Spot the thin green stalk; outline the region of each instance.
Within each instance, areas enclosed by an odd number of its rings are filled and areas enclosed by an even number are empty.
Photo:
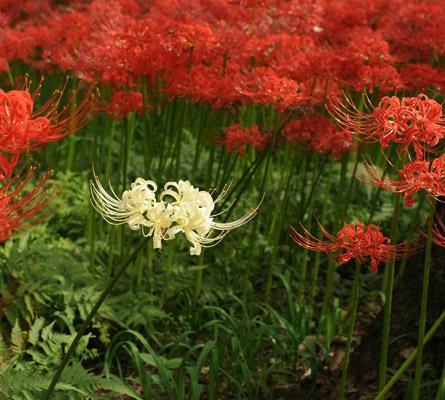
[[[388,353],[389,346],[390,330],[394,281],[395,267],[395,259],[386,264],[384,274],[383,291],[385,296],[384,315],[382,338],[379,369],[379,389],[385,386],[387,375]],[[402,202],[402,195],[396,195],[394,202],[394,205],[390,237],[391,243],[397,243],[399,226],[400,213]],[[402,163],[404,162],[407,156],[406,153],[402,156]]]
[[[309,320],[311,320],[313,312],[315,307],[314,304],[318,286],[319,286],[318,281],[319,270],[321,258],[321,252],[316,252],[314,262],[312,269],[312,275],[309,304],[310,308],[310,316]],[[320,216],[320,223],[323,227],[325,225],[325,221],[328,205],[328,201],[323,201],[322,208]],[[329,197],[331,183],[331,179],[328,179],[327,184],[326,193]],[[321,231],[320,234],[319,239],[321,239],[322,233]]]
[[[351,198],[353,191],[354,186],[356,182],[356,176],[359,162],[359,158],[358,154],[355,154],[355,157],[353,169],[346,196],[342,205],[342,220],[343,218],[344,220],[347,215],[348,209],[351,202]]]
[[[203,271],[204,261],[204,251],[202,250],[198,260],[197,268],[195,276],[195,283],[193,293],[193,301],[194,305],[196,305],[199,299],[200,294],[202,289]]]
[[[422,293],[419,321],[418,340],[417,350],[418,352],[416,362],[414,379],[413,394],[413,400],[418,400],[420,397],[420,389],[422,369],[423,353],[423,344],[425,332],[427,313],[428,292],[431,263],[432,235],[435,210],[435,202],[432,200],[428,225],[428,233],[425,250],[424,268],[423,272]]]
[[[302,175],[303,177],[301,181],[301,187],[300,192],[301,196],[298,213],[299,218],[300,222],[303,216],[303,209],[306,203],[306,195],[307,179],[308,171],[311,171],[310,170],[313,154],[312,152],[305,152],[303,164],[303,168]]]
[[[236,193],[236,197],[232,203],[231,207],[225,215],[225,222],[229,219],[233,210],[235,209],[238,202],[244,192],[259,168],[265,158],[270,159],[268,151],[267,155],[263,155],[255,160],[249,167],[248,169],[238,181],[223,201],[219,208],[224,210],[224,208],[233,194]],[[267,161],[266,166],[266,171],[268,171],[269,165],[269,161]]]
[[[153,288],[153,250],[152,246],[147,246],[146,258],[147,262],[147,279],[149,287],[150,293],[152,296],[154,291]]]
[[[252,262],[248,262],[244,263],[244,272],[242,285],[243,297],[243,303],[247,305],[251,303],[248,302],[249,298],[248,294],[252,287],[250,280],[251,272],[250,267]],[[253,260],[256,247],[255,245],[257,240],[257,236],[258,222],[259,218],[257,216],[251,225],[251,231],[249,237],[249,253],[248,260]]]
[[[385,265],[384,284],[383,290],[385,296],[384,315],[382,339],[379,373],[379,388],[381,389],[385,385],[386,381],[388,354],[390,331],[392,304],[392,299],[394,280],[395,261],[390,261]],[[391,243],[396,243],[397,241],[400,212],[402,195],[397,195],[395,199],[392,222],[391,235]]]
[[[409,356],[384,387],[382,388],[374,399],[375,400],[385,400],[386,396],[394,385],[396,384],[403,374],[417,357],[417,347]],[[433,336],[440,326],[445,320],[445,310],[435,322],[431,328],[426,334],[422,343],[422,347],[426,347],[425,346]]]
[[[380,187],[374,188],[371,200],[370,211],[368,220],[368,224],[372,223],[372,220],[376,211],[378,199],[380,194],[383,189],[379,186]],[[388,172],[389,168],[389,164],[385,165],[385,166],[384,170],[380,179],[383,180],[386,176]],[[384,153],[379,151],[378,156],[378,161],[376,161],[375,165],[379,165],[379,161]],[[393,147],[389,153],[388,158],[390,160],[394,152],[394,148]]]
[[[342,210],[344,204],[343,189],[345,187],[346,179],[346,175],[348,167],[349,159],[349,152],[342,158],[341,167],[338,195],[338,201],[336,204],[336,217],[334,223],[334,231],[337,231],[344,217]],[[330,307],[331,301],[334,291],[334,280],[336,267],[336,263],[329,258],[326,280],[326,286],[325,295],[322,308],[322,315],[326,315]]]
[[[410,225],[414,228],[418,226],[418,223],[421,216],[421,212],[425,199],[429,198],[425,196],[421,196],[419,200],[417,205],[415,214],[412,220]],[[397,278],[399,279],[404,275],[409,257],[405,257],[401,260],[400,264],[399,271]]]
[[[339,397],[340,400],[345,400],[345,392],[349,366],[350,356],[352,345],[352,341],[356,319],[359,299],[360,285],[360,264],[356,261],[355,271],[353,284],[352,288],[351,307],[350,312],[349,325],[346,348],[345,361],[343,367],[341,378]]]
[[[263,177],[261,182],[259,194],[261,199],[264,193],[269,172],[269,165],[271,156],[269,152],[266,156],[267,158],[266,164],[264,170]],[[249,276],[250,278],[250,263],[246,263],[246,268],[243,281],[243,298],[247,299],[247,294],[250,283]],[[255,246],[256,230],[258,222],[258,218],[256,218],[252,228],[250,239],[250,253],[252,257]],[[294,166],[295,154],[293,151],[292,156],[292,163],[289,171],[288,180],[287,179],[284,201],[287,202],[287,198],[288,194],[290,181],[292,173]],[[269,271],[266,286],[266,297],[270,293],[271,281],[271,276],[272,272],[270,268]],[[285,207],[283,205],[282,211]]]
[[[164,300],[166,299],[169,293],[169,290],[171,286],[170,283],[173,267],[173,261],[175,253],[176,243],[174,240],[169,242],[168,244],[167,261],[164,276],[163,294]]]
[[[311,186],[310,192],[306,202],[302,208],[301,212],[302,212],[300,220],[304,220],[304,215],[311,204],[315,191],[318,186],[318,184],[323,173],[328,160],[329,155],[325,155],[322,160],[321,163],[318,168],[317,174],[313,180]]]
[[[90,262],[90,266],[93,266],[95,262],[95,239],[94,241],[95,235],[95,213],[94,208],[93,208],[90,203],[88,211],[87,228],[87,243],[89,243],[90,249],[89,256]]]
[[[307,281],[306,283],[307,275],[307,269],[309,258],[309,251],[306,249],[304,249],[304,252],[303,257],[304,255],[303,261],[300,268],[301,272],[300,277],[300,287],[298,299],[301,304],[304,304],[304,302],[306,291]],[[309,207],[309,219],[313,212],[313,204],[314,204],[311,200]],[[311,228],[309,224],[308,226],[309,232]]]
[[[90,265],[93,266],[95,261],[95,241],[96,231],[95,216],[96,214],[91,202],[89,204],[89,208],[87,224],[87,243],[89,244],[90,250],[89,259],[90,257]],[[91,154],[90,158],[93,165],[95,165],[97,154],[97,145],[98,137],[97,120],[96,118],[93,128],[93,145],[91,149]]]
[[[73,170],[74,161],[75,157],[76,149],[76,137],[73,135],[69,135],[69,137],[65,139],[69,142],[68,148],[68,152],[66,157],[65,172],[68,172]],[[74,105],[74,100],[73,103]]]
[[[113,156],[113,152],[114,136],[116,123],[113,119],[113,121],[111,121],[111,127],[109,132],[109,136],[107,142],[108,142],[107,155],[106,162],[105,175],[107,182],[110,178],[110,175],[111,171]]]
[[[145,246],[149,239],[148,237],[142,239],[128,258],[116,273],[98,299],[83,323],[80,327],[76,335],[62,359],[61,363],[58,368],[48,388],[42,397],[42,400],[49,400],[64,369],[70,359],[76,348],[78,343],[104,301],[112,290],[119,279],[125,272],[128,267],[136,258],[139,253]]]
[[[444,364],[440,379],[439,380],[438,388],[435,400],[444,400],[445,396],[445,361]]]

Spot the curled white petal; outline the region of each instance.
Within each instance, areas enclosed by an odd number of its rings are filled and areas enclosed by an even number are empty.
[[[93,206],[103,217],[108,223],[117,225],[133,222],[139,218],[141,214],[140,210],[123,204],[121,199],[118,198],[114,192],[110,184],[111,195],[105,190],[97,176],[94,176],[94,181],[90,181],[91,201]]]

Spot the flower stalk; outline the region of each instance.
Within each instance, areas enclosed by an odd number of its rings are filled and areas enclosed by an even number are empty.
[[[356,260],[354,279],[352,287],[351,302],[350,301],[351,306],[350,313],[348,331],[346,348],[345,359],[342,372],[341,379],[339,397],[340,400],[344,400],[345,398],[346,384],[347,382],[349,365],[352,343],[353,336],[357,313],[359,299],[360,285],[360,263]]]
[[[418,352],[417,348],[411,352],[411,353],[405,361],[395,373],[385,386],[381,389],[377,395],[374,400],[385,400],[387,395],[391,389],[401,378],[404,373],[409,367],[416,359]],[[422,342],[422,347],[424,347],[434,335],[438,329],[445,320],[445,310],[435,322],[428,332],[426,334]]]
[[[379,388],[381,389],[385,385],[386,381],[388,354],[390,331],[393,292],[395,268],[395,260],[390,260],[386,265],[384,276],[383,290],[385,297],[384,316],[381,351],[379,370]],[[390,238],[392,242],[397,242],[398,230],[402,197],[401,195],[397,195],[394,201],[394,205]]]
[[[52,380],[46,391],[42,396],[42,400],[49,400],[51,397],[63,371],[74,352],[80,340],[89,326],[97,312],[120,278],[125,272],[129,265],[133,263],[150,238],[148,237],[142,239],[134,250],[124,263],[123,263],[100,296],[79,329],[76,335],[62,359],[60,364],[54,375]]]
[[[429,281],[431,266],[431,254],[433,234],[433,229],[435,209],[435,202],[433,199],[430,208],[430,214],[428,224],[428,231],[425,251],[424,268],[423,272],[422,291],[420,312],[419,321],[418,339],[417,354],[413,390],[413,400],[418,400],[420,397],[420,389],[422,370],[422,365],[424,345],[423,346],[426,326]]]

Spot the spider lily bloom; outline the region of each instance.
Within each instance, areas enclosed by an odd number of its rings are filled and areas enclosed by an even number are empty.
[[[355,146],[352,135],[349,131],[336,129],[336,126],[330,122],[327,118],[320,116],[306,116],[301,119],[292,121],[286,125],[283,131],[283,135],[290,141],[297,141],[310,150],[324,154],[330,153],[337,161],[344,153],[354,150]]]
[[[47,190],[44,186],[51,173],[47,173],[37,185],[29,190],[27,187],[36,171],[36,167],[31,167],[30,171],[25,176],[17,175],[7,181],[3,185],[0,189],[0,242],[4,241],[12,235],[14,230],[22,228],[26,228],[41,222],[47,215],[38,215],[41,211],[49,202],[49,197],[47,194]]]
[[[112,118],[119,121],[122,121],[123,117],[127,115],[132,112],[135,112],[139,115],[141,115],[144,109],[151,108],[148,106],[144,107],[143,102],[143,94],[139,92],[133,91],[119,91],[114,93],[109,101],[108,105],[105,109],[106,113]]]
[[[19,162],[20,155],[19,153],[5,154],[1,154],[0,152],[0,181],[2,181],[7,178],[11,176],[13,170]]]
[[[244,155],[247,146],[251,146],[258,149],[262,149],[265,148],[268,142],[268,138],[263,134],[260,131],[257,125],[253,125],[249,128],[244,127],[239,124],[235,124],[226,128],[225,133],[225,138],[218,143],[226,147],[227,151],[232,152],[237,151],[241,157]]]
[[[430,152],[445,136],[445,118],[442,113],[442,106],[434,100],[428,98],[424,93],[419,96],[399,99],[395,96],[390,97],[386,96],[381,99],[377,107],[373,107],[367,95],[363,97],[365,112],[361,111],[353,102],[351,98],[345,97],[344,103],[337,99],[330,99],[328,110],[342,128],[358,135],[362,141],[373,143],[379,143],[383,148],[387,148],[392,142],[400,144],[405,151],[412,144],[417,157],[422,160],[425,152]]]
[[[74,132],[85,124],[92,97],[91,89],[86,95],[75,111],[71,111],[74,100],[74,94],[62,109],[58,111],[63,95],[63,91],[56,91],[50,99],[37,110],[34,110],[36,101],[41,85],[31,94],[27,83],[24,90],[14,90],[7,92],[0,89],[0,150],[9,154],[23,153],[36,148],[46,143],[57,141]]]
[[[292,228],[291,238],[299,245],[309,250],[316,251],[320,251],[335,256],[335,261],[339,264],[345,264],[354,258],[360,265],[369,262],[373,272],[377,272],[378,266],[381,262],[386,263],[413,253],[418,250],[418,245],[414,245],[416,242],[394,245],[390,244],[390,239],[384,236],[380,231],[378,226],[371,224],[366,226],[362,224],[347,224],[334,236],[320,225],[322,232],[330,240],[326,242],[319,239],[310,233],[301,225],[303,233],[298,232],[296,229]]]
[[[367,183],[395,193],[403,193],[405,203],[409,208],[414,204],[415,200],[412,196],[419,191],[424,190],[431,196],[440,201],[440,197],[445,196],[445,154],[431,161],[421,160],[416,160],[405,165],[398,172],[400,179],[394,180],[387,178],[382,178],[375,166],[369,161],[364,163],[366,172],[358,175],[359,179]]]
[[[116,195],[110,183],[111,195],[104,189],[98,177],[94,174],[94,182],[90,180],[90,186],[92,197],[92,204],[108,223],[118,225],[127,223],[131,229],[136,230],[140,229],[146,219],[142,216],[147,210],[155,205],[156,201],[155,193],[157,190],[157,186],[155,182],[139,178],[131,184],[131,189],[124,191],[121,199]]]
[[[257,207],[239,219],[228,223],[220,223],[213,220],[218,214],[212,214],[216,203],[223,199],[227,192],[223,191],[215,200],[209,192],[200,190],[192,186],[189,181],[169,182],[165,184],[164,189],[160,194],[158,202],[156,198],[157,185],[153,182],[139,178],[131,185],[131,189],[124,192],[121,198],[114,192],[110,184],[111,195],[106,191],[96,174],[90,184],[93,205],[106,221],[112,224],[128,224],[131,229],[140,230],[144,236],[153,236],[153,248],[162,248],[162,240],[172,240],[181,232],[191,244],[190,255],[200,255],[202,247],[211,247],[219,243],[230,231],[243,225],[255,216],[258,209]]]
[[[433,242],[439,246],[444,247],[445,249],[445,224],[443,220],[436,217],[438,223],[434,225],[432,232],[432,238]],[[422,231],[423,236],[427,236],[427,234],[423,232]]]

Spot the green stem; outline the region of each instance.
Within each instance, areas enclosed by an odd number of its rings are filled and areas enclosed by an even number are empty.
[[[195,284],[193,294],[193,303],[196,305],[198,301],[202,288],[203,271],[204,259],[204,254],[203,249],[199,257],[196,273],[195,278]]]
[[[420,397],[420,389],[422,370],[423,348],[423,344],[425,332],[427,313],[428,292],[431,263],[432,235],[435,209],[434,200],[431,206],[428,224],[428,234],[426,243],[423,275],[422,292],[418,336],[418,347],[417,345],[418,352],[416,361],[413,391],[413,400],[418,400]]]
[[[116,125],[115,121],[111,121],[111,127],[109,131],[108,143],[107,154],[105,173],[106,178],[107,182],[110,178],[111,169],[112,165],[113,153],[113,145],[114,141],[115,125]]]
[[[444,400],[445,390],[445,361],[444,364],[440,379],[439,380],[438,388],[435,400]]]
[[[164,274],[164,279],[165,279],[163,287],[163,296],[164,300],[167,299],[171,285],[171,277],[173,269],[173,262],[175,251],[176,245],[176,241],[172,240],[168,245],[167,259],[167,263]]]
[[[310,316],[309,320],[311,320],[315,307],[315,299],[317,294],[317,290],[319,285],[318,282],[318,278],[320,266],[321,256],[322,252],[316,252],[314,262],[312,269],[312,275],[309,304]],[[325,227],[325,222],[328,205],[328,201],[323,201],[322,208],[320,216],[320,224]],[[330,175],[329,175],[325,192],[329,197],[331,182]],[[319,239],[322,239],[322,232],[320,232]]]
[[[386,264],[384,276],[383,291],[385,296],[384,315],[382,338],[379,369],[379,390],[385,385],[386,381],[388,358],[388,354],[392,306],[395,266],[395,259]],[[397,195],[394,201],[394,205],[390,239],[393,244],[397,243],[399,226],[400,213],[402,202],[402,195]],[[402,156],[402,162],[404,162],[407,156],[406,153]]]
[[[342,189],[346,184],[346,176],[348,167],[349,159],[349,152],[342,158],[341,167],[340,178],[339,182],[338,201],[336,204],[336,208],[335,212],[336,216],[334,223],[334,231],[338,231],[340,225],[344,217],[342,208],[344,204],[344,195]],[[322,307],[322,315],[326,315],[330,309],[331,301],[334,291],[334,280],[336,267],[336,263],[329,258],[326,280],[326,287],[324,299]]]
[[[78,343],[93,319],[100,307],[119,279],[125,272],[128,267],[136,258],[139,253],[145,246],[149,239],[148,237],[141,240],[135,249],[110,281],[108,285],[102,293],[99,298],[82,324],[64,356],[47,390],[42,396],[42,400],[49,400],[64,369],[70,359],[76,348]]]
[[[415,349],[408,357],[405,361],[388,382],[380,391],[377,395],[374,400],[385,400],[386,396],[391,389],[395,384],[401,378],[403,374],[417,357],[417,349]],[[445,321],[445,310],[435,322],[431,328],[426,334],[422,343],[423,348],[433,336],[442,323]]]
[[[421,215],[421,211],[423,206],[424,201],[429,197],[426,196],[421,196],[421,198],[419,199],[415,214],[410,225],[410,226],[414,228],[418,226],[419,220]],[[400,264],[398,276],[397,278],[399,279],[404,275],[409,257],[405,257],[401,260]]]
[[[307,269],[309,258],[309,252],[306,248],[305,250],[304,248],[303,261],[300,268],[301,273],[300,274],[300,287],[299,294],[298,298],[300,303],[303,304],[304,302],[306,291],[306,287],[308,283],[306,282],[307,278]],[[315,203],[311,202],[313,201],[307,200],[310,201],[308,213],[309,215],[309,221],[313,212],[313,204]],[[310,231],[311,226],[309,224],[308,227]]]
[[[328,155],[324,156],[318,168],[317,174],[313,180],[311,185],[311,189],[308,197],[306,202],[302,208],[302,213],[300,219],[302,221],[307,210],[310,206],[312,202],[313,196],[318,185],[321,177],[323,173],[328,160]],[[309,213],[309,218],[311,217],[311,213]]]
[[[340,388],[339,399],[344,400],[345,396],[346,383],[347,381],[350,356],[352,345],[352,341],[354,330],[357,313],[359,296],[360,286],[360,265],[356,260],[356,264],[354,278],[352,289],[351,305],[349,327],[347,339],[346,352],[345,357],[345,361],[342,372]]]
[[[65,172],[68,172],[73,170],[74,159],[75,155],[76,139],[77,138],[72,135],[71,135],[66,139],[69,143],[68,152],[66,159]],[[75,92],[73,99],[71,103],[71,110],[73,113],[75,109],[77,104],[77,96]]]
[[[344,202],[342,206],[342,211],[343,209],[342,216],[344,220],[347,215],[348,209],[351,202],[351,198],[353,191],[354,186],[356,182],[356,177],[359,161],[359,157],[357,153],[355,155],[355,159],[352,173],[351,177],[346,196]]]

